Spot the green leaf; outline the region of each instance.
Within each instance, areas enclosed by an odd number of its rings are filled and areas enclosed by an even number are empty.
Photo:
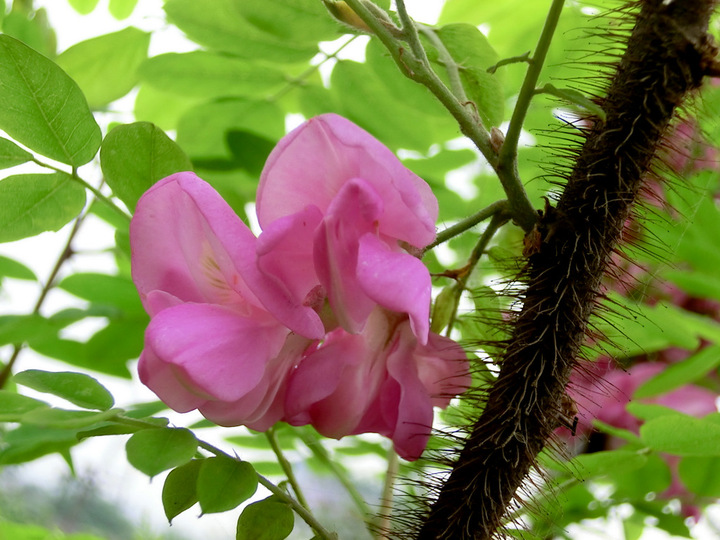
[[[31,270],[23,264],[10,258],[0,255],[0,278],[10,278],[23,280],[36,281],[37,278],[32,270]]]
[[[0,78],[3,83],[0,87],[0,129],[22,144],[48,157],[75,167],[88,163],[96,154],[102,138],[100,129],[90,111],[85,98],[75,82],[54,63],[20,42],[6,35],[0,35]]]
[[[95,8],[100,0],[68,0],[68,2],[79,14],[85,15],[91,13]]]
[[[14,375],[15,382],[40,392],[53,394],[81,407],[88,409],[106,410],[111,408],[114,404],[114,400],[110,392],[95,379],[85,374],[73,372],[52,372],[37,370],[27,370]]]
[[[145,314],[144,310],[133,282],[127,277],[122,276],[92,273],[74,273],[62,280],[57,286],[71,294],[95,304],[113,306],[124,312],[134,314]]]
[[[177,142],[192,159],[232,159],[234,156],[228,144],[228,134],[232,131],[240,131],[253,134],[271,141],[276,141],[284,135],[284,124],[285,114],[276,104],[260,101],[254,101],[237,98],[200,105],[189,110],[180,120],[178,127]]]
[[[2,22],[2,32],[24,43],[41,54],[49,58],[54,57],[56,53],[57,41],[55,32],[49,22],[45,8],[34,10],[25,10],[13,9],[7,14]]]
[[[0,169],[12,167],[32,160],[33,156],[8,139],[0,138]]]
[[[575,477],[580,480],[585,480],[589,478],[611,474],[621,474],[627,471],[632,471],[643,467],[647,462],[647,457],[636,452],[620,450],[603,451],[586,454],[581,454],[574,458],[569,465]]]
[[[161,91],[150,85],[146,84],[141,84],[136,97],[134,109],[134,115],[137,121],[146,121],[155,124],[163,130],[172,130],[176,129],[180,118],[185,112],[197,104],[199,98],[190,98],[173,93]]]
[[[34,409],[42,407],[48,407],[47,403],[7,390],[0,390],[0,422],[16,422],[26,413]]]
[[[168,475],[164,483],[162,493],[162,499],[164,511],[167,518],[170,523],[178,515],[193,506],[198,500],[198,498],[196,486],[201,467],[205,460],[201,460],[193,459],[187,463],[172,470]]]
[[[280,71],[265,65],[206,51],[194,51],[186,53],[169,53],[153,57],[143,63],[139,71],[140,77],[149,84],[160,90],[185,96],[209,99],[216,97],[239,96],[257,96],[262,97],[286,85],[285,75]]]
[[[693,493],[700,496],[720,498],[720,458],[716,457],[685,457],[680,460],[678,467],[679,476],[683,484]]]
[[[200,472],[197,483],[197,495],[203,514],[222,512],[233,509],[256,493],[258,481],[256,472],[248,462],[221,456],[204,460]]]
[[[115,19],[119,20],[123,20],[130,16],[134,10],[139,0],[110,0],[109,7],[109,12]]]
[[[671,414],[648,421],[640,428],[640,436],[644,443],[654,450],[680,456],[720,456],[720,424],[680,414]]]
[[[668,366],[665,370],[640,385],[633,394],[634,398],[638,399],[650,397],[666,393],[703,378],[720,364],[720,345],[715,345],[703,349],[697,353],[682,361]]]
[[[589,99],[583,94],[577,90],[566,88],[556,88],[552,83],[547,83],[540,89],[535,92],[540,93],[544,93],[556,96],[577,106],[586,110],[597,117],[604,122],[606,119],[605,111],[598,105]]]
[[[186,429],[170,428],[150,429],[140,431],[131,436],[126,445],[127,458],[131,465],[151,477],[165,470],[179,466],[189,461],[195,454],[198,442],[193,433]]]
[[[456,307],[457,286],[453,285],[448,285],[440,292],[433,305],[431,323],[431,331],[438,333],[447,326]]]
[[[145,122],[117,126],[105,137],[100,154],[101,166],[107,182],[115,194],[132,210],[143,193],[159,180],[174,173],[193,169],[191,163],[180,147],[155,125]]]
[[[292,34],[279,37],[259,29],[247,20],[242,13],[242,3],[232,0],[214,0],[212,9],[207,9],[207,6],[194,0],[168,0],[164,6],[168,21],[175,25],[191,39],[208,47],[231,53],[240,58],[255,60],[259,59],[284,63],[294,63],[309,60],[317,53],[317,38],[313,38],[311,43],[294,43]],[[282,5],[273,6],[273,14]],[[315,0],[306,0],[307,4]]]
[[[692,296],[703,298],[712,298],[720,301],[720,280],[717,275],[695,270],[691,271],[673,270],[668,270],[663,272],[663,276],[677,285],[684,291]]]
[[[41,336],[46,336],[55,334],[59,330],[59,326],[55,325],[47,319],[37,314],[31,314],[29,315],[8,315],[0,316],[0,345],[13,344],[17,344],[25,342]]]
[[[138,81],[137,69],[146,58],[150,40],[150,34],[129,26],[123,30],[93,38],[76,44],[66,50],[57,57],[56,62],[78,85],[83,92],[91,108],[99,108],[126,95]]]
[[[120,413],[121,409],[112,409],[101,412],[70,410],[55,408],[37,408],[23,415],[21,422],[24,424],[29,424],[53,428],[75,430],[102,422]]]
[[[294,524],[294,514],[288,505],[279,501],[272,496],[261,501],[248,505],[243,511],[237,523],[236,540],[283,540],[292,532]]]
[[[22,424],[17,428],[3,433],[3,444],[0,453],[0,465],[24,463],[45,455],[57,452],[65,452],[78,442],[74,431],[69,429],[57,429],[38,425]]]
[[[635,417],[647,421],[664,416],[673,415],[680,415],[684,414],[670,407],[657,404],[640,403],[640,402],[631,401],[626,406],[626,410]]]
[[[487,71],[487,69],[498,62],[498,55],[483,34],[475,26],[468,24],[451,24],[438,29],[437,34],[454,60],[458,64],[460,75],[468,97],[475,104],[483,122],[487,126],[497,126],[504,120],[504,100],[503,89],[498,76]],[[430,60],[440,62],[440,58],[431,54],[433,50],[429,48]]]
[[[0,216],[0,242],[14,241],[48,231],[57,231],[74,218],[82,211],[86,201],[85,189],[69,175],[59,172],[50,174],[31,174],[10,176],[0,182],[0,206],[4,209]]]
[[[286,0],[274,4],[272,10],[268,10],[266,0],[244,0],[236,4],[238,12],[258,30],[273,35],[277,38],[283,40],[288,39],[294,42],[311,43],[326,40],[332,40],[340,36],[340,26],[329,16],[327,11],[320,3],[313,0]]]

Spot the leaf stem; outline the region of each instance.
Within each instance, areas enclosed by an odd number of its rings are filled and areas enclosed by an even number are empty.
[[[504,141],[498,155],[498,168],[505,170],[513,170],[517,175],[517,154],[518,144],[523,125],[541,72],[564,4],[564,0],[553,0],[536,47],[535,53],[531,58],[527,59],[529,66],[516,103]]]
[[[510,219],[509,215],[503,212],[497,212],[492,215],[492,219],[478,241],[472,252],[464,271],[458,279],[454,289],[454,307],[451,312],[451,316],[447,326],[446,335],[449,336],[456,320],[460,299],[463,291],[466,289],[467,283],[475,267],[484,253],[489,243],[492,239],[499,228],[503,226]]]
[[[277,497],[292,508],[294,512],[300,516],[316,533],[316,537],[320,540],[337,540],[337,535],[325,529],[316,519],[304,505],[284,491],[262,475],[256,472],[257,478],[259,483]],[[121,424],[133,426],[145,429],[159,429],[163,427],[140,419],[131,418],[123,415],[119,415],[111,419],[111,420]],[[198,446],[215,455],[221,457],[227,457],[233,459],[240,459],[238,457],[229,454],[209,443],[197,438]]]
[[[440,61],[445,67],[449,79],[452,92],[461,103],[470,103],[465,91],[460,76],[458,65],[454,60],[442,41],[437,35],[434,29],[425,25],[418,25],[418,28],[427,38],[438,51]]]
[[[437,234],[435,241],[428,245],[423,251],[424,253],[445,242],[456,236],[460,235],[473,227],[479,223],[489,218],[498,213],[502,213],[509,217],[509,205],[507,200],[501,200],[493,203],[487,207],[474,214],[447,228]]]
[[[279,445],[274,427],[272,427],[264,433],[271,447],[291,486],[299,503],[308,510],[309,506],[301,490],[293,471],[291,463],[288,461]]]
[[[384,44],[403,74],[428,88],[458,122],[461,132],[473,142],[496,172],[508,199],[513,220],[526,231],[530,231],[539,217],[528,197],[517,171],[516,154],[511,156],[510,168],[506,164],[499,166],[497,147],[491,143],[490,134],[476,114],[472,103],[460,101],[423,59],[425,55],[418,57],[411,49],[415,46],[410,43],[410,52],[398,42],[393,35],[361,0],[346,0],[346,2]]]
[[[317,459],[321,461],[337,478],[346,490],[354,502],[357,509],[364,518],[368,518],[372,514],[365,501],[356,488],[353,482],[349,479],[347,474],[335,461],[331,459],[327,451],[322,445],[317,435],[307,429],[298,429],[297,431],[304,444],[308,447]]]
[[[71,245],[79,230],[81,224],[87,214],[85,213],[76,218],[67,240],[46,281],[42,288],[31,314],[38,314],[49,292],[54,285],[54,282],[63,264],[72,256],[73,252]],[[0,388],[3,388],[12,374],[12,370],[23,347],[23,344],[15,344],[11,355],[7,363],[0,372]]]
[[[113,203],[108,197],[103,194],[96,188],[80,177],[77,172],[77,168],[73,167],[72,172],[70,175],[74,180],[93,193],[96,198],[108,206],[114,211],[120,215],[129,222],[132,217]],[[42,167],[66,174],[68,174],[66,171],[42,161],[33,156],[31,161]]]

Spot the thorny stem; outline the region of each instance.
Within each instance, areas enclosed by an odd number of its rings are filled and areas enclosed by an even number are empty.
[[[271,428],[264,433],[271,447],[277,458],[280,465],[285,473],[299,503],[305,508],[309,509],[309,506],[301,490],[293,471],[291,463],[287,460],[278,443],[275,428]]]
[[[552,4],[536,47],[535,54],[528,60],[529,66],[516,103],[504,141],[498,155],[498,170],[514,170],[513,174],[517,176],[517,152],[519,139],[526,115],[535,92],[536,85],[541,72],[564,4],[564,0],[553,0]]]
[[[473,215],[468,217],[438,233],[435,240],[424,249],[423,253],[465,232],[481,222],[489,218],[498,213],[503,213],[509,216],[509,205],[507,200],[499,200]]]
[[[310,67],[297,76],[289,80],[288,83],[275,94],[267,99],[270,102],[275,102],[297,87],[307,78],[314,73],[326,62],[334,58],[346,47],[356,39],[359,35],[354,35],[330,54],[325,55],[325,59]]]
[[[411,79],[427,87],[453,116],[458,123],[462,133],[471,139],[489,163],[495,170],[507,196],[514,221],[526,231],[531,230],[538,219],[538,215],[530,201],[518,174],[516,162],[512,161],[513,167],[499,167],[498,153],[490,140],[490,134],[477,116],[471,103],[461,102],[430,67],[423,57],[419,58],[400,44],[392,33],[366,6],[363,0],[347,0],[346,2],[367,25],[387,48],[401,72]],[[408,31],[403,33],[408,40]]]
[[[455,284],[454,297],[454,306],[451,312],[451,316],[447,326],[446,334],[449,336],[456,319],[460,300],[462,293],[466,288],[467,283],[475,267],[484,253],[489,243],[499,229],[511,218],[507,213],[500,211],[493,214],[492,218],[486,229],[481,236],[478,242],[472,252],[464,271],[460,276]]]
[[[364,499],[357,490],[354,484],[348,477],[345,471],[333,460],[330,457],[318,438],[315,434],[306,429],[296,430],[303,442],[310,450],[337,478],[346,490],[352,499],[357,509],[364,518],[367,518],[373,514],[368,507]]]
[[[62,250],[42,289],[33,309],[31,314],[38,314],[49,292],[54,285],[54,282],[62,266],[65,262],[73,253],[71,246],[83,220],[86,214],[80,214],[76,219],[65,245]],[[15,363],[22,349],[23,344],[15,344],[10,358],[0,373],[0,388],[3,388],[10,376]]]
[[[108,197],[103,194],[96,188],[80,177],[77,173],[77,169],[73,168],[71,176],[74,180],[93,193],[96,198],[105,204],[129,222],[132,217],[113,203]],[[45,168],[66,174],[68,172],[54,166],[43,162],[34,157],[33,157],[31,161]]]
[[[256,473],[259,485],[260,484],[281,500],[292,508],[294,512],[300,516],[316,533],[316,538],[323,540],[337,540],[337,535],[325,529],[310,512],[310,511],[297,500],[289,495],[283,490],[274,484],[261,474]],[[118,415],[110,420],[120,424],[127,425],[144,429],[158,429],[162,427],[150,422],[121,415]],[[211,444],[205,441],[198,439],[198,446],[219,457],[225,457],[239,460],[238,456],[233,456]]]

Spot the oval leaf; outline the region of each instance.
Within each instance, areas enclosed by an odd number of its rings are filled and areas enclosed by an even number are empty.
[[[85,374],[73,372],[52,372],[37,370],[28,370],[16,374],[14,378],[15,382],[40,392],[49,393],[65,399],[78,406],[88,409],[106,410],[111,408],[114,404],[114,400],[110,392],[95,379]]]
[[[65,278],[59,283],[58,287],[76,296],[94,304],[111,306],[116,307],[124,312],[141,314],[145,313],[133,282],[127,277],[122,276],[92,273],[76,273]]]
[[[0,169],[12,167],[32,160],[33,156],[8,139],[0,138]]]
[[[720,345],[715,345],[703,349],[697,353],[680,362],[670,365],[664,370],[639,386],[633,394],[634,398],[645,398],[663,394],[704,377],[720,364]]]
[[[172,470],[168,475],[164,483],[162,493],[162,500],[165,514],[169,522],[181,513],[193,506],[198,500],[197,492],[196,488],[199,472],[202,465],[206,460],[193,460],[183,465]]]
[[[4,256],[0,256],[0,278],[6,277],[15,279],[35,281],[37,278],[32,270],[31,270],[23,264],[10,258]]]
[[[186,429],[178,428],[168,428],[164,429],[149,429],[140,431],[131,436],[126,445],[127,458],[131,465],[151,477],[163,471],[186,463],[193,457],[197,449],[198,442],[193,433]]]
[[[720,497],[720,458],[716,457],[685,457],[680,462],[678,466],[678,470],[681,481],[690,491],[697,495],[716,498]]]
[[[283,540],[292,532],[294,524],[294,514],[288,505],[279,501],[272,496],[261,501],[248,505],[243,511],[237,523],[236,540]]]
[[[78,43],[69,48],[57,57],[56,61],[79,86],[84,93],[90,107],[99,108],[127,94],[135,85],[138,79],[137,70],[141,63],[146,59],[151,35],[131,26],[121,31],[107,34]]]
[[[214,457],[203,461],[197,484],[197,495],[203,513],[211,513],[222,512],[233,509],[253,495],[257,488],[257,474],[250,463],[226,457]]]
[[[160,90],[191,97],[201,97],[207,99],[215,97],[264,95],[283,86],[286,82],[285,76],[281,71],[262,65],[231,57],[204,51],[195,51],[186,53],[169,53],[153,57],[143,63],[139,71],[141,78],[149,84]]]
[[[0,127],[11,137],[26,146],[48,157],[75,167],[88,163],[96,154],[102,138],[100,129],[90,111],[87,103],[77,84],[57,65],[21,42],[6,35],[0,36]]]
[[[0,215],[0,242],[14,241],[48,231],[57,231],[74,218],[82,211],[86,201],[85,189],[67,174],[58,172],[51,174],[33,174],[10,176],[0,182],[0,208],[4,208]]]
[[[4,390],[0,390],[0,421],[5,422],[16,422],[26,413],[37,408],[49,406],[46,403],[11,391]]]
[[[632,451],[616,450],[618,451],[603,451],[579,455],[571,461],[571,466],[575,477],[581,480],[604,475],[622,473],[641,468],[647,461],[647,457]]]
[[[650,420],[640,428],[640,435],[644,443],[654,450],[680,456],[720,456],[720,424],[680,414],[672,414]]]
[[[29,424],[47,427],[48,428],[57,428],[73,430],[78,429],[99,423],[105,421],[121,412],[119,409],[111,409],[106,411],[100,412],[69,410],[57,408],[36,408],[22,416],[21,422],[24,424]]]
[[[105,137],[100,154],[101,167],[107,182],[115,194],[132,210],[143,193],[159,180],[176,172],[192,170],[192,164],[180,147],[174,142],[158,127],[148,122],[139,122],[116,127]]]

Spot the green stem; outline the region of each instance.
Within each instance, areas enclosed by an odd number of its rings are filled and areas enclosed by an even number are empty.
[[[517,154],[518,144],[523,125],[541,72],[564,4],[564,0],[553,0],[536,48],[535,53],[532,58],[528,59],[529,66],[516,103],[505,138],[498,156],[498,168],[510,171],[517,175]]]
[[[294,512],[300,516],[316,533],[316,538],[323,540],[338,540],[336,534],[326,530],[309,511],[309,510],[298,501],[289,495],[262,475],[256,473],[259,485],[260,484],[267,489],[274,495],[292,508]],[[162,427],[140,419],[136,419],[121,415],[118,415],[111,420],[123,425],[127,425],[144,429],[158,429]],[[198,446],[215,455],[221,457],[227,457],[233,459],[240,459],[225,452],[211,444],[205,441],[198,439]]]
[[[390,528],[390,521],[392,517],[393,507],[393,486],[398,472],[399,464],[398,455],[391,447],[388,452],[388,463],[381,500],[381,512],[379,518],[378,531],[388,531]]]
[[[463,273],[458,279],[455,288],[454,307],[451,313],[451,317],[448,323],[446,334],[449,336],[456,320],[460,300],[462,293],[466,288],[467,283],[474,269],[497,230],[509,220],[509,216],[503,212],[498,212],[493,215],[488,226],[481,236],[480,239],[473,250]]]
[[[418,60],[424,64],[429,70],[429,62],[424,49],[420,41],[416,25],[407,12],[405,5],[404,0],[396,0],[396,5],[399,18],[402,26],[403,36]]]
[[[454,60],[442,41],[437,35],[434,29],[423,25],[418,25],[420,32],[422,32],[437,50],[439,55],[439,60],[445,67],[449,79],[452,92],[461,103],[470,103],[465,91],[462,82],[458,65]]]
[[[72,171],[71,176],[74,180],[82,185],[87,189],[91,191],[96,198],[108,206],[114,211],[120,215],[129,222],[131,220],[131,216],[113,203],[108,197],[103,194],[96,188],[80,177],[77,173],[77,169],[74,167]],[[68,172],[59,168],[39,160],[34,156],[31,161],[45,168],[66,174]]]
[[[475,113],[468,110],[467,103],[460,102],[450,89],[446,86],[433,70],[412,52],[401,46],[390,31],[367,9],[362,0],[347,0],[345,1],[368,26],[386,47],[403,74],[428,88],[458,122],[461,132],[473,142],[496,172],[508,199],[514,221],[526,231],[531,230],[538,219],[538,215],[529,199],[517,172],[516,162],[510,167],[499,167],[497,149],[491,142],[489,133]]]
[[[329,455],[321,443],[317,435],[305,429],[298,429],[297,432],[305,445],[309,448],[316,458],[322,462],[337,478],[346,490],[352,499],[357,509],[364,518],[368,518],[372,514],[365,501],[356,488],[353,482],[349,479],[347,474]]]
[[[506,58],[499,61],[494,65],[488,68],[487,71],[488,73],[493,74],[497,71],[497,69],[503,66],[515,63],[520,63],[524,62],[531,63],[530,55],[529,51],[521,55],[507,58]]]
[[[49,292],[54,285],[55,280],[63,264],[72,256],[73,252],[71,245],[79,230],[81,224],[87,214],[82,214],[77,217],[66,242],[40,293],[31,314],[38,314]],[[13,368],[23,347],[23,344],[15,344],[11,356],[6,364],[0,372],[0,389],[4,387],[12,373]]]
[[[301,490],[293,471],[292,466],[285,456],[277,441],[276,433],[274,428],[271,428],[264,433],[271,447],[277,458],[280,465],[285,473],[299,503],[308,510],[309,506]]]
[[[356,39],[359,35],[354,35],[332,53],[328,55],[319,63],[310,67],[297,76],[289,80],[288,83],[275,94],[267,99],[268,101],[275,102],[288,93],[299,86],[306,79],[320,68],[326,62],[334,58],[346,47]]]
[[[487,207],[438,233],[435,241],[428,245],[423,251],[424,254],[431,249],[465,232],[481,222],[489,218],[498,213],[503,213],[508,217],[508,200],[501,200],[493,203]]]

